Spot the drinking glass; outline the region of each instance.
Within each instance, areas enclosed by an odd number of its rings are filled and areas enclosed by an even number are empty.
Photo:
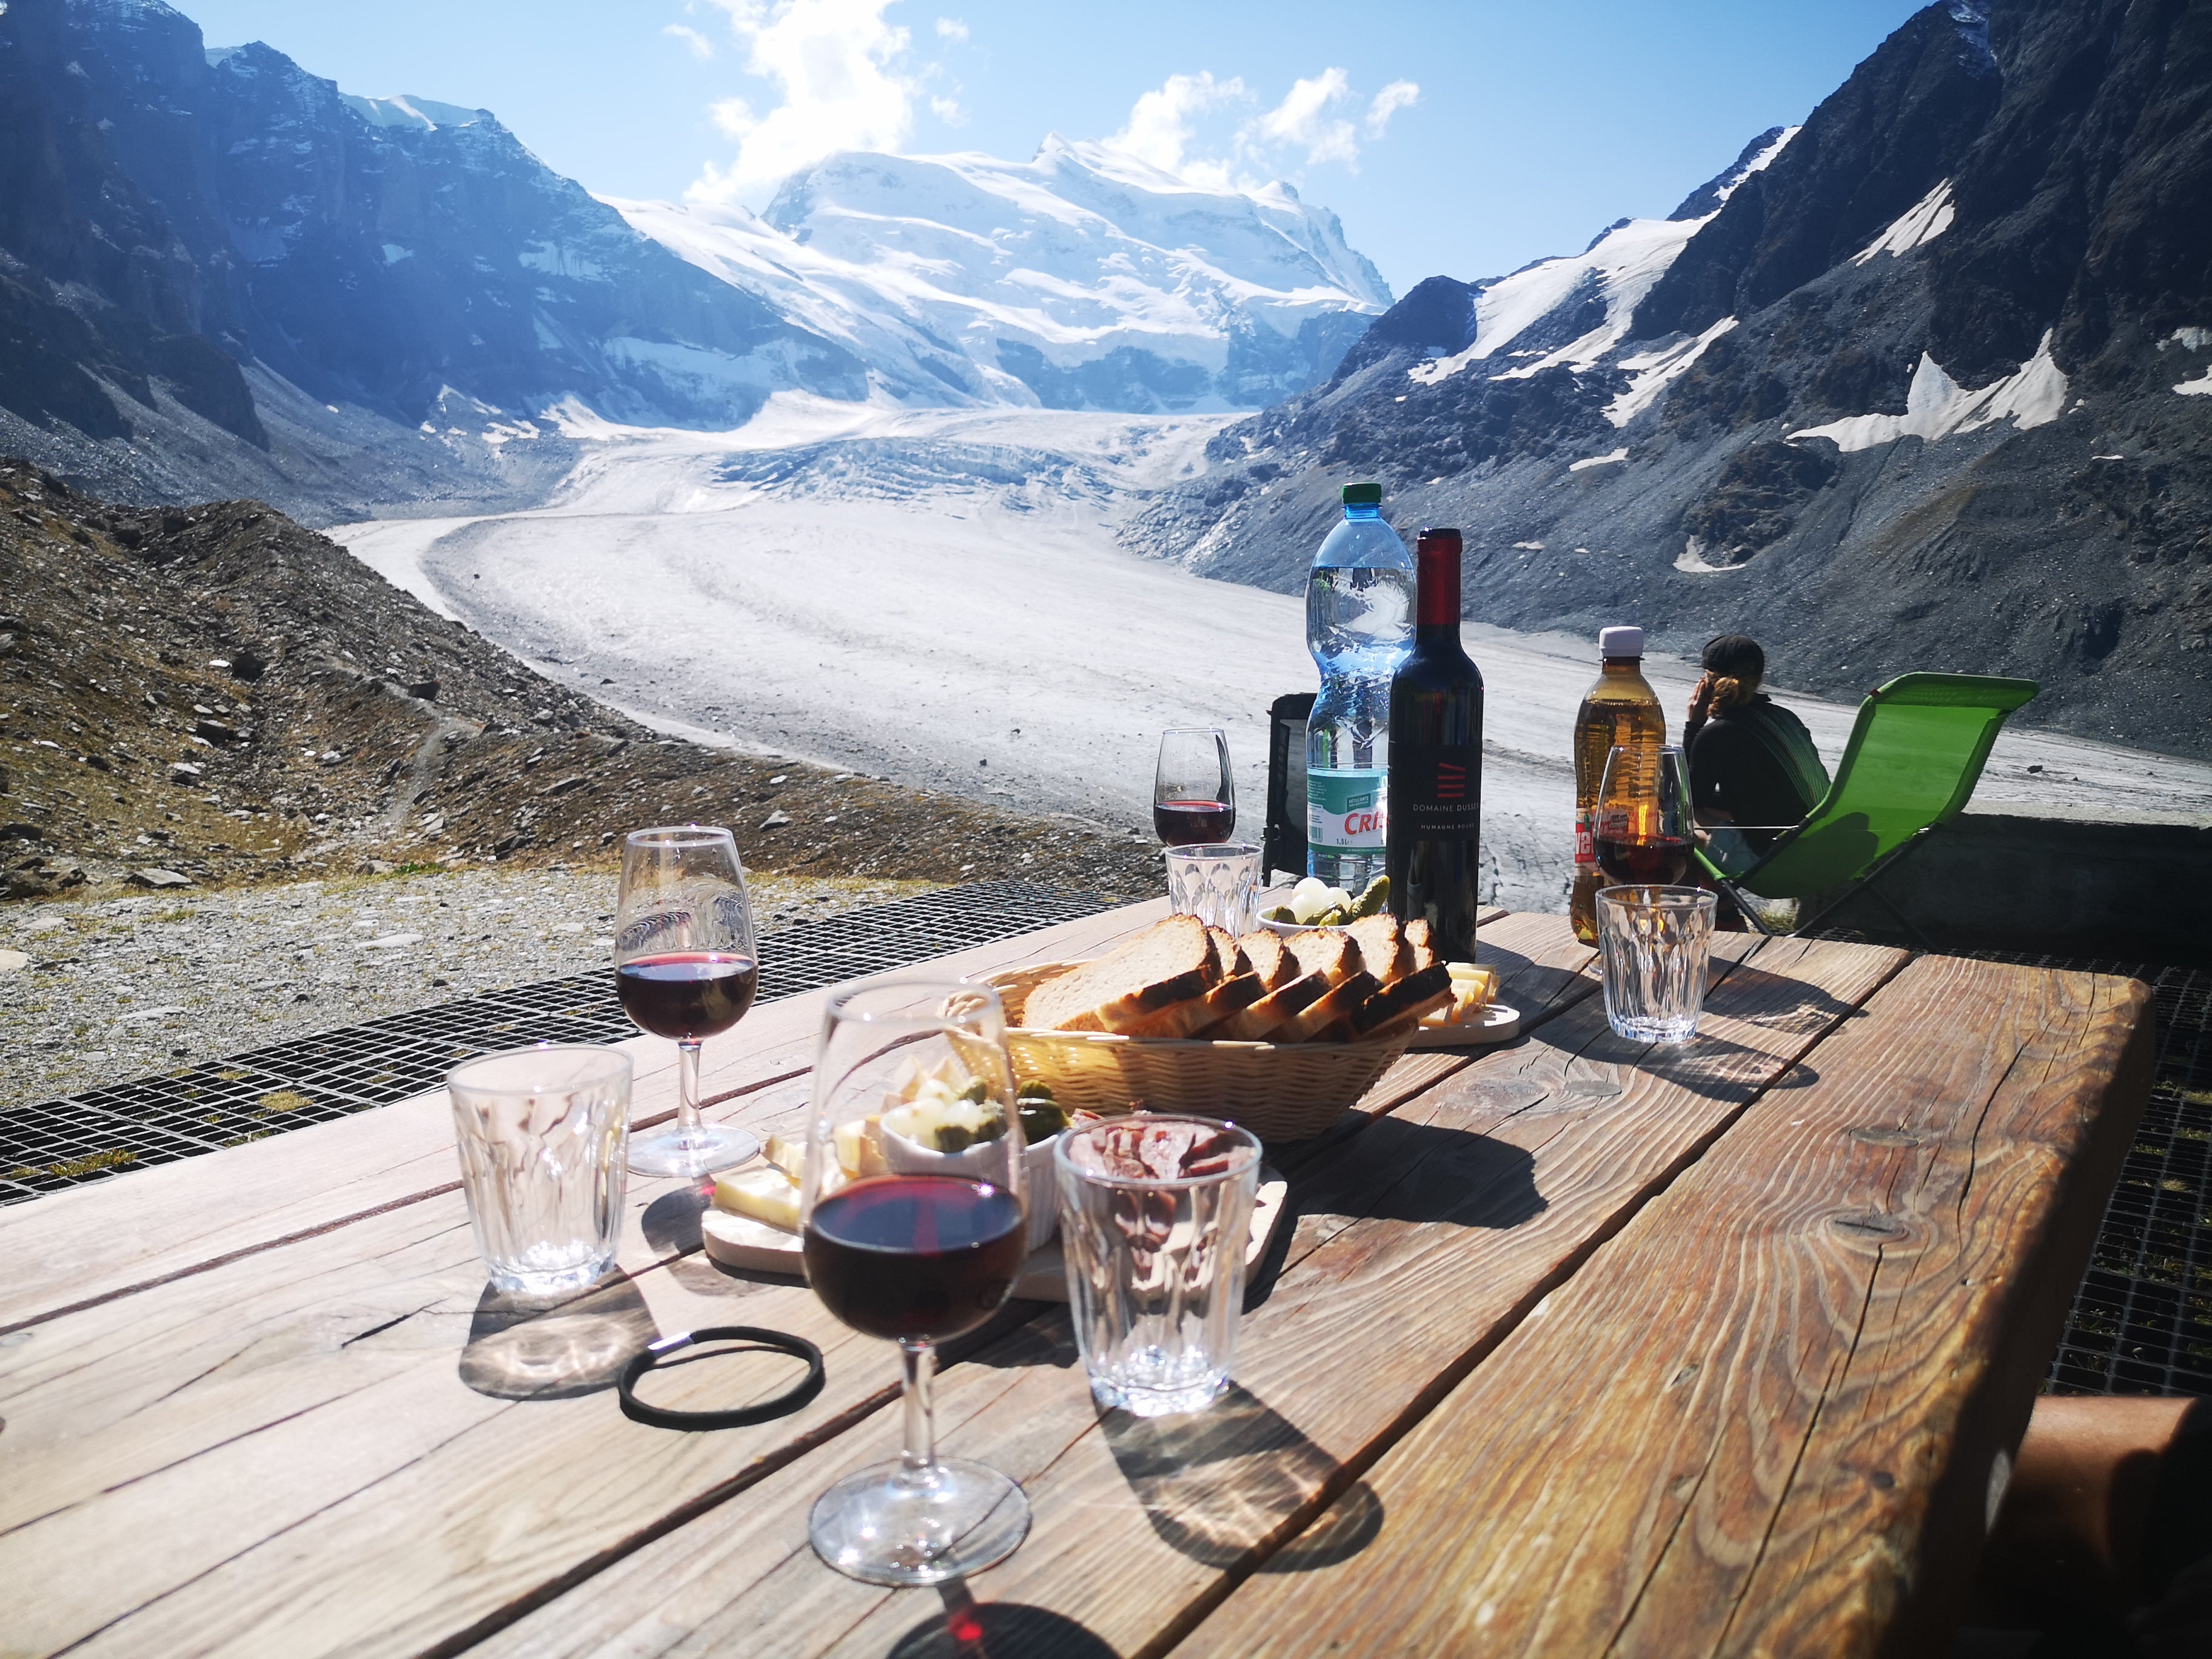
[[[625,1184],[624,1149],[632,1071],[630,1058],[603,1045],[543,1045],[478,1056],[453,1067],[447,1076],[466,1200],[477,1243],[496,1288],[534,1297],[580,1289],[596,1281],[614,1266]]]
[[[1148,1417],[1198,1410],[1210,1403],[1229,1384],[1261,1156],[1259,1141],[1241,1127],[1200,1117],[1138,1113],[1060,1134],[1055,1147],[1063,1245],[1073,1322],[1094,1397],[1101,1405]]]
[[[1682,749],[1678,746],[1615,746],[1610,751],[1601,785],[1595,819],[1595,852],[1602,877],[1613,884],[1680,883],[1689,869],[1692,830],[1692,799]]]
[[[1668,1044],[1686,1043],[1694,1036],[1705,991],[1710,947],[1717,896],[1697,888],[1665,885],[1630,885],[1601,889],[1596,896],[1605,1006],[1608,1022],[1618,1035],[1638,1042]]]
[[[811,1285],[834,1316],[860,1333],[898,1343],[904,1372],[904,1452],[899,1462],[856,1472],[825,1491],[810,1514],[810,1540],[823,1561],[848,1576],[882,1585],[926,1585],[984,1569],[1010,1554],[1028,1533],[1030,1508],[1018,1483],[984,1465],[936,1455],[932,1399],[936,1344],[979,1328],[1006,1302],[1026,1253],[1024,1147],[1005,1038],[1004,1011],[995,990],[957,981],[908,980],[858,988],[830,1001],[817,1044],[800,1194],[804,1255]]]
[[[1261,848],[1253,844],[1231,842],[1170,846],[1164,853],[1172,913],[1194,915],[1237,937],[1254,930],[1259,885]]]
[[[1154,828],[1163,843],[1170,847],[1225,842],[1233,830],[1237,816],[1233,780],[1225,736],[1220,728],[1171,729],[1163,735],[1156,772],[1153,811]]]
[[[761,1151],[757,1137],[735,1127],[703,1123],[698,1105],[700,1056],[703,1040],[732,1028],[750,1009],[758,987],[758,965],[750,905],[733,838],[727,829],[689,825],[640,830],[626,837],[617,911],[615,958],[618,994],[625,1012],[641,1030],[679,1042],[679,1107],[676,1124],[629,1139],[629,1167],[638,1174],[696,1177],[744,1162]]]

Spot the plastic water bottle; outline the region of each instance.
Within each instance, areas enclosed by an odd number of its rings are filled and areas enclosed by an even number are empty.
[[[1381,516],[1381,485],[1358,482],[1341,489],[1344,520],[1332,530],[1313,559],[1307,592],[1307,642],[1320,673],[1320,691],[1307,726],[1309,873],[1355,895],[1384,869],[1390,682],[1412,640],[1416,563],[1402,540]]]

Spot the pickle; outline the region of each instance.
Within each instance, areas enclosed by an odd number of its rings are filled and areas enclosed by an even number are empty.
[[[1390,895],[1390,883],[1387,874],[1375,876],[1346,910],[1347,920],[1356,921],[1381,914],[1387,907]]]

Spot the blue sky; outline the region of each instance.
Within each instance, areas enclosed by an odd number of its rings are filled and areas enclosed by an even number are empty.
[[[787,167],[839,147],[1029,156],[1043,134],[1124,141],[1188,173],[1236,180],[1280,176],[1340,214],[1352,244],[1372,258],[1400,295],[1425,275],[1494,276],[1546,254],[1575,251],[1617,216],[1663,215],[1765,127],[1796,121],[1917,7],[1903,0],[1442,0],[1366,4],[1138,0],[1079,6],[1057,0],[178,0],[216,46],[262,40],[352,93],[405,93],[492,110],[544,161],[604,195],[679,198],[691,190],[762,205]]]

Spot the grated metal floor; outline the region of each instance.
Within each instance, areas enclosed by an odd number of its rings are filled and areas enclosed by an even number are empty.
[[[434,1088],[452,1065],[478,1052],[532,1042],[609,1042],[636,1035],[617,1000],[611,970],[539,982],[412,1011],[66,1097],[0,1110],[0,1205],[372,1109]],[[1106,904],[1099,896],[1007,882],[976,884],[922,895],[762,937],[762,980],[757,1000],[764,1002],[1092,914]]]

